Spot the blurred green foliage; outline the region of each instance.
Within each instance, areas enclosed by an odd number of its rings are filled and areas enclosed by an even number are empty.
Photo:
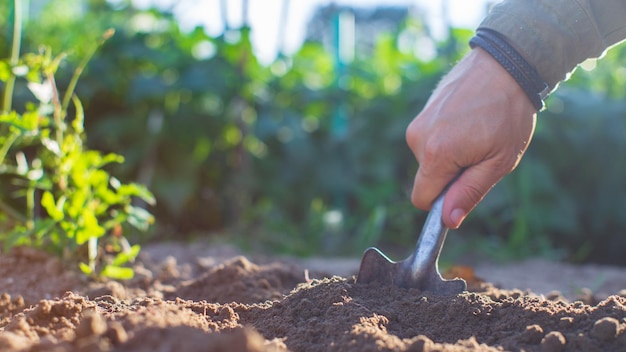
[[[139,11],[119,0],[114,7],[101,0],[90,0],[81,17],[45,16],[29,23],[25,33],[27,45],[49,44],[56,51],[81,48],[106,28],[115,27],[116,35],[107,42],[85,72],[78,88],[86,109],[86,128],[92,148],[124,155],[126,162],[115,171],[124,180],[135,180],[149,186],[158,200],[154,209],[160,237],[175,238],[189,234],[226,230],[245,246],[295,254],[360,254],[365,247],[376,244],[392,249],[413,246],[426,214],[411,207],[408,195],[417,166],[404,141],[404,129],[423,106],[440,77],[466,52],[471,30],[451,30],[448,41],[436,42],[437,56],[427,60],[399,49],[398,40],[407,31],[428,37],[417,18],[380,37],[372,53],[350,62],[338,78],[333,54],[317,43],[306,43],[294,56],[280,57],[268,66],[258,63],[250,44],[250,31],[246,27],[211,38],[200,28],[183,33],[171,15],[159,10]],[[570,260],[626,264],[626,243],[621,236],[626,229],[625,201],[626,107],[622,101],[626,82],[626,50],[622,45],[609,52],[594,71],[579,70],[548,102],[548,110],[541,113],[534,140],[519,168],[497,185],[458,232],[473,246],[494,257],[518,258],[531,255],[561,256]],[[347,133],[337,133],[333,117],[340,113],[348,117]],[[58,79],[60,86],[68,83],[69,75]]]
[[[135,197],[153,205],[154,198],[146,188],[137,184],[123,184],[107,172],[106,165],[123,162],[123,157],[113,153],[105,154],[85,148],[84,109],[74,89],[84,68],[100,45],[114,33],[108,30],[93,43],[74,71],[65,90],[59,90],[55,82],[56,73],[66,55],[53,55],[49,48],[42,48],[39,52],[20,55],[22,13],[19,1],[15,1],[13,43],[8,58],[0,60],[0,79],[3,89],[0,117],[0,190],[5,196],[0,199],[0,209],[4,213],[0,221],[0,241],[3,251],[15,246],[27,246],[50,251],[68,260],[78,262],[83,273],[99,278],[104,276],[119,279],[133,278],[133,269],[122,266],[137,257],[139,245],[130,246],[123,233],[124,225],[130,225],[145,231],[154,219],[145,209],[132,205]],[[14,109],[13,101],[15,89],[31,93],[21,108]]]

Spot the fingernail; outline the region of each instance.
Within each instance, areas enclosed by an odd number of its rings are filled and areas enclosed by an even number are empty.
[[[459,208],[455,208],[450,214],[450,218],[453,224],[455,229],[459,227],[465,216],[465,211]]]

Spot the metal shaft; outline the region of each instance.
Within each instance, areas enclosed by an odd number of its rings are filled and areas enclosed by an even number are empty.
[[[419,277],[432,272],[434,266],[434,270],[438,275],[438,259],[442,249],[448,230],[448,228],[443,224],[442,217],[442,211],[445,194],[445,190],[435,201],[427,218],[417,243],[414,253],[408,258],[407,263],[414,276]]]

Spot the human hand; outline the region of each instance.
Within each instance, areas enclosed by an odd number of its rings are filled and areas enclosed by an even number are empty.
[[[406,140],[420,166],[415,178],[411,200],[418,209],[429,210],[433,201],[454,177],[461,174],[448,190],[444,203],[442,216],[445,226],[454,229],[458,228],[467,215],[483,198],[496,183],[517,166],[532,137],[536,121],[536,110],[522,89],[504,68],[487,53],[479,48],[475,48],[446,75],[431,96],[424,108],[406,129]]]

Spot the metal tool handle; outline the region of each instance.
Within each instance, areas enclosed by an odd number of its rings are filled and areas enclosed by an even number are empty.
[[[439,274],[438,265],[438,259],[449,228],[444,225],[442,218],[442,211],[444,199],[447,192],[447,187],[438,197],[433,204],[431,210],[428,215],[425,223],[417,243],[414,253],[408,258],[407,263],[410,267],[412,273],[416,278],[432,272],[433,265],[436,273]]]

